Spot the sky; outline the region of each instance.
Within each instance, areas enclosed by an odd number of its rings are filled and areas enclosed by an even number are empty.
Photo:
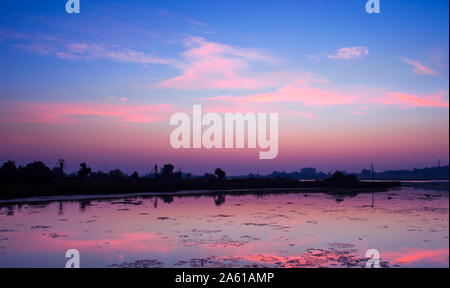
[[[80,0],[80,14],[66,14],[65,0],[4,0],[0,12],[0,162],[13,159],[20,165],[41,159],[52,168],[60,158],[66,159],[68,171],[75,171],[83,160],[95,170],[108,171],[118,167],[127,172],[149,173],[155,164],[173,163],[179,170],[201,174],[221,167],[230,175],[291,171],[310,166],[326,172],[341,170],[357,172],[374,164],[376,170],[407,169],[436,166],[439,160],[446,165],[449,159],[449,1],[380,0],[380,14],[367,14],[364,0],[267,1],[245,0],[150,1]],[[259,149],[173,149],[170,144],[170,117],[177,112],[191,113],[194,104],[200,104],[204,113],[279,113],[279,155],[273,160],[259,160]]]

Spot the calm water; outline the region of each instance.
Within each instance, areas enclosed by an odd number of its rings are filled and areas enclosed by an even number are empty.
[[[306,193],[257,196],[253,195],[216,197],[206,196],[199,197],[133,198],[55,202],[0,206],[0,267],[65,267],[65,250],[72,248],[78,249],[81,255],[81,267],[329,267],[361,267],[365,265],[365,252],[372,247],[380,252],[383,266],[396,267],[449,267],[449,191],[425,190],[415,190],[411,188],[374,193],[374,208],[371,194],[360,194],[354,197],[333,197],[323,193],[314,194]]]

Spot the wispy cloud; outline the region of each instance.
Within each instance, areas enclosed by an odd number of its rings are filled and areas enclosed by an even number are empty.
[[[83,117],[99,117],[111,120],[117,122],[123,122],[146,123],[166,121],[170,118],[170,114],[173,113],[173,107],[167,104],[151,105],[132,105],[122,104],[122,105],[106,103],[68,103],[46,102],[9,102],[1,104],[0,113],[0,122],[14,122],[25,123],[29,122],[59,124],[75,123],[82,121]]]
[[[185,17],[185,21],[193,25],[196,25],[201,27],[205,27],[205,28],[209,26],[205,23],[200,21]]]
[[[29,37],[24,34],[13,32],[4,32],[0,31],[0,38],[6,38],[11,41],[7,44],[9,45],[42,55],[54,55],[59,58],[70,60],[80,60],[107,59],[119,62],[142,64],[159,64],[172,65],[178,67],[179,63],[174,59],[155,56],[144,52],[126,48],[122,48],[115,45],[91,42],[74,42],[65,40],[57,37],[40,35],[32,37]]]
[[[237,48],[232,46],[208,41],[200,37],[190,37],[185,40],[185,45],[189,49],[181,54],[184,61],[181,66],[182,74],[174,78],[168,79],[154,86],[161,88],[182,89],[256,89],[277,86],[279,82],[286,74],[282,75],[275,73],[252,75],[248,71],[252,62],[275,63],[276,58],[256,49]]]
[[[413,72],[417,74],[424,75],[437,75],[438,73],[430,68],[426,67],[420,63],[421,62],[411,60],[407,58],[402,58],[403,61],[408,64],[414,67],[414,68]]]
[[[179,65],[174,59],[157,57],[138,51],[130,49],[110,48],[98,44],[81,42],[73,42],[65,45],[61,48],[53,50],[56,56],[60,58],[73,60],[82,59],[88,60],[93,59],[108,59],[120,62],[143,64],[162,64]]]
[[[321,55],[319,54],[311,54],[307,55],[307,57],[308,58],[314,61],[318,61],[317,62],[321,60]]]
[[[273,92],[260,93],[244,96],[218,96],[207,98],[213,101],[232,102],[241,104],[241,105],[253,103],[270,103],[283,102],[300,103],[308,106],[317,107],[322,107],[338,105],[350,104],[359,99],[360,96],[338,91],[335,89],[330,89],[322,86],[320,87],[315,87],[314,84],[319,83],[321,84],[326,83],[326,80],[309,76],[308,77],[296,80],[280,88]]]
[[[367,114],[366,112],[355,110],[351,111],[348,111],[349,114],[358,115],[362,116]]]
[[[443,49],[437,48],[432,48],[430,51],[429,56],[436,66],[440,68],[444,68],[448,67],[448,53],[445,53]]]
[[[448,108],[449,106],[448,92],[443,92],[432,94],[422,95],[417,95],[404,93],[392,92],[384,93],[386,94],[373,102],[388,105],[394,105],[403,108],[431,107],[440,108]]]
[[[309,119],[315,119],[315,115],[313,113],[301,111],[285,111],[285,113],[286,113],[298,116]]]
[[[273,92],[252,94],[243,96],[237,96],[225,95],[209,97],[208,101],[223,103],[223,104],[230,103],[237,105],[251,107],[257,104],[286,103],[296,103],[311,107],[343,106],[348,108],[348,114],[366,115],[365,110],[385,106],[390,106],[401,109],[414,108],[449,108],[448,92],[427,93],[423,95],[398,92],[388,92],[367,87],[361,87],[357,89],[349,87],[339,87],[331,83],[323,82],[318,82],[312,79],[304,78],[299,80],[292,82],[280,88]]]
[[[357,59],[369,55],[369,51],[367,47],[361,46],[356,46],[354,47],[347,47],[341,48],[335,51],[335,53],[333,54],[328,55],[328,58],[332,59],[341,60]]]
[[[278,63],[279,59],[261,50],[235,47],[228,45],[208,41],[201,37],[189,37],[184,40],[185,51],[181,53],[175,58],[167,58],[157,56],[133,49],[123,48],[116,45],[83,41],[71,42],[55,37],[36,37],[11,43],[10,45],[42,55],[54,55],[59,58],[73,61],[80,60],[86,60],[105,59],[119,62],[141,64],[160,64],[172,66],[182,71],[181,75],[161,82],[151,87],[178,89],[256,89],[272,87],[276,87],[295,78],[290,71],[260,72],[253,69],[252,64],[256,62],[271,65]]]
[[[448,94],[442,93],[423,95],[382,91],[376,95],[373,91],[368,93],[360,92],[330,84],[326,78],[314,76],[310,73],[286,71],[264,72],[255,68],[254,63],[272,66],[279,63],[279,59],[259,49],[243,48],[209,41],[201,37],[189,37],[184,40],[185,51],[179,54],[179,58],[166,58],[156,56],[139,51],[111,45],[88,42],[67,42],[55,37],[38,37],[31,40],[17,33],[2,33],[6,37],[18,39],[15,45],[43,55],[53,54],[60,58],[74,60],[108,59],[113,61],[129,63],[171,65],[181,70],[181,75],[167,79],[151,87],[181,89],[236,89],[243,90],[272,89],[272,92],[255,93],[248,95],[223,95],[206,98],[211,101],[241,105],[263,104],[272,103],[297,103],[312,107],[323,107],[341,105],[350,106],[350,113],[365,114],[353,106],[365,104],[369,105],[376,104],[391,105],[401,108],[424,107],[448,107]],[[68,112],[56,115],[75,115],[77,110],[82,115],[108,116],[104,105],[84,103],[77,105],[50,104],[59,106],[53,108]],[[140,106],[125,105],[120,107],[110,106],[111,110],[120,121],[135,119],[141,121],[151,121],[152,117],[144,115]],[[368,48],[361,46],[340,48],[333,54],[327,57],[331,59],[352,59],[361,58],[369,54]],[[436,75],[434,70],[407,58],[401,59],[414,67],[414,72],[419,74]],[[51,112],[40,114],[40,119],[51,118]],[[39,111],[45,111],[42,107],[37,106]],[[96,109],[105,113],[94,113]],[[127,99],[123,98],[121,102],[125,103]],[[30,110],[30,115],[37,114]],[[67,107],[78,108],[72,110]],[[80,109],[86,104],[85,109]],[[133,108],[137,113],[132,113]]]
[[[22,40],[28,38],[28,35],[24,33],[14,32],[16,31],[11,31],[0,29],[0,41],[4,39]]]

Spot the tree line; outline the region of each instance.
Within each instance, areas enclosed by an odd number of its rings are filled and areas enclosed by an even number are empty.
[[[49,183],[57,179],[101,180],[106,181],[108,180],[121,181],[129,180],[134,181],[144,178],[151,178],[155,179],[160,178],[164,179],[177,178],[191,178],[193,174],[189,173],[183,174],[181,170],[175,171],[175,166],[171,164],[164,164],[159,170],[157,165],[154,165],[152,172],[141,177],[136,170],[130,175],[128,175],[120,169],[114,169],[107,172],[99,171],[95,171],[85,162],[80,163],[79,168],[76,173],[68,174],[65,173],[66,164],[65,160],[59,158],[57,166],[51,169],[41,161],[31,162],[24,166],[17,166],[15,161],[5,161],[0,168],[0,182],[12,184],[15,183],[30,183],[34,184],[45,183]],[[220,168],[216,168],[213,173],[205,173],[203,178],[208,179],[216,179],[221,181],[226,178],[226,172]]]

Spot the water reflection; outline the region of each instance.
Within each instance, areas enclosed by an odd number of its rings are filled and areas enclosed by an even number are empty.
[[[59,201],[58,214],[58,216],[62,216],[64,214],[63,211],[63,201]]]
[[[216,206],[219,206],[225,203],[226,199],[225,200],[225,195],[221,194],[218,194],[213,196],[214,198],[214,202]]]
[[[224,193],[205,195],[196,194],[183,196],[163,195],[107,199],[24,203],[0,205],[0,267],[64,267],[64,252],[70,248],[77,248],[82,256],[84,267],[365,267],[365,250],[375,248],[380,251],[383,267],[449,267],[448,221],[449,213],[448,191],[404,188],[397,190],[365,194],[349,193],[330,194],[316,193],[235,195]]]

